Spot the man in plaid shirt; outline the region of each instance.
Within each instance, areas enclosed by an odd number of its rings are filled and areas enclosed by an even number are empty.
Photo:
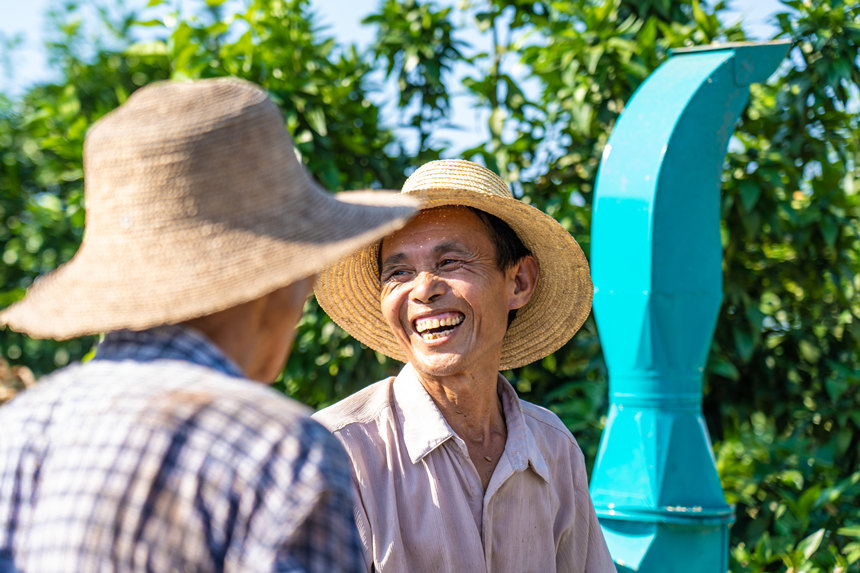
[[[53,373],[0,408],[0,572],[143,571],[358,571],[364,566],[353,517],[348,461],[339,443],[308,416],[308,410],[258,382],[271,382],[283,368],[304,303],[320,268],[401,226],[415,205],[384,193],[355,193],[344,201],[319,189],[298,161],[279,111],[260,88],[237,79],[167,82],[143,88],[92,128],[85,144],[87,226],[84,242],[72,261],[35,282],[23,300],[0,312],[0,324],[37,337],[65,338],[107,332],[93,359]]]

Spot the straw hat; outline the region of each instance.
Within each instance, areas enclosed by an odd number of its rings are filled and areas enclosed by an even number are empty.
[[[73,260],[35,281],[23,300],[0,312],[0,323],[35,337],[63,339],[121,329],[143,329],[202,316],[247,302],[312,274],[352,251],[399,228],[415,211],[416,202],[393,193],[357,192],[332,195],[316,185],[299,161],[279,110],[259,87],[236,78],[157,83],[136,91],[127,102],[97,122],[87,136],[84,147],[86,226],[83,241]]]
[[[581,326],[590,313],[593,290],[587,260],[574,238],[553,218],[539,210],[514,198],[508,186],[493,172],[477,164],[462,160],[442,160],[427,163],[413,173],[404,184],[401,194],[422,199],[422,210],[443,206],[469,206],[494,215],[506,222],[535,257],[539,267],[539,278],[531,300],[519,310],[503,341],[500,370],[519,367],[549,355],[568,341]],[[405,362],[407,358],[382,315],[380,301],[380,284],[377,258],[379,243],[361,249],[322,272],[316,284],[315,293],[320,304],[333,320],[356,339],[387,356]]]

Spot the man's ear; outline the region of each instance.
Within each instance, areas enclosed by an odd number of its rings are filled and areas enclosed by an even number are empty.
[[[508,269],[507,274],[511,288],[510,287],[508,302],[508,310],[512,310],[521,308],[527,304],[531,297],[535,289],[539,273],[538,265],[535,259],[532,255],[527,255],[514,265]]]

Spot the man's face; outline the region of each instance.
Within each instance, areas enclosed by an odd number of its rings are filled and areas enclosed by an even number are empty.
[[[404,228],[385,239],[381,247],[381,306],[383,315],[414,367],[419,371],[430,375],[441,376],[498,369],[502,341],[506,332],[508,310],[524,304],[517,296],[516,268],[504,272],[497,267],[495,247],[485,226],[474,213],[463,207],[442,207],[423,211]]]

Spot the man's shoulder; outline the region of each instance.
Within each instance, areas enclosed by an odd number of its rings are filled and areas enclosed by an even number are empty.
[[[340,401],[313,414],[313,418],[333,432],[337,432],[352,424],[365,424],[376,421],[385,410],[391,407],[391,387],[395,378],[389,377],[372,384],[347,397]]]
[[[520,402],[527,425],[539,431],[576,444],[576,442],[571,432],[557,415],[548,409],[533,403],[520,399]]]
[[[184,369],[185,380],[180,386],[192,392],[198,390],[211,397],[213,404],[228,404],[237,403],[263,414],[279,419],[298,417],[305,418],[309,417],[312,411],[309,407],[284,395],[264,383],[244,378],[232,376],[200,366],[189,364]]]
[[[163,412],[168,411],[182,425],[188,417],[199,418],[203,425],[219,426],[218,420],[222,420],[225,431],[215,431],[220,439],[231,441],[233,434],[229,427],[241,427],[252,433],[268,436],[270,440],[277,441],[291,435],[298,437],[307,433],[317,434],[313,427],[319,425],[310,420],[311,409],[273,389],[266,384],[240,377],[232,376],[207,367],[188,363],[181,363],[169,370],[160,369],[150,373],[144,370],[135,371],[134,377],[148,382],[156,372],[169,372],[169,380],[157,385],[153,392],[157,395],[146,399]]]
[[[49,418],[55,421],[69,416],[80,417],[99,415],[116,419],[135,419],[137,424],[163,424],[167,422],[182,423],[182,417],[219,416],[226,419],[240,418],[258,425],[269,423],[292,425],[299,419],[309,417],[310,409],[261,383],[225,374],[211,368],[179,360],[163,360],[148,362],[95,360],[82,364],[74,364],[41,378],[35,386],[22,393],[2,409],[9,415],[14,413],[31,418]]]
[[[540,451],[554,478],[555,483],[569,483],[571,473],[580,474],[585,471],[584,456],[580,446],[571,432],[558,416],[546,408],[521,400],[522,408],[526,425],[535,448]]]
[[[163,364],[94,361],[85,364],[70,366],[45,377],[0,409],[0,420],[13,421],[19,430],[6,439],[0,436],[0,448],[22,448],[51,443],[71,452],[85,441],[90,449],[111,448],[117,445],[144,453],[158,452],[166,444],[182,445],[180,449],[197,452],[235,469],[250,483],[260,464],[271,462],[281,469],[294,463],[290,451],[309,448],[322,451],[319,463],[327,467],[344,459],[341,445],[322,425],[310,418],[310,409],[263,384],[190,363]],[[178,472],[187,461],[177,453],[176,467]],[[138,444],[139,435],[151,436],[146,444]],[[278,451],[271,460],[261,453]],[[89,421],[82,428],[81,420]]]

